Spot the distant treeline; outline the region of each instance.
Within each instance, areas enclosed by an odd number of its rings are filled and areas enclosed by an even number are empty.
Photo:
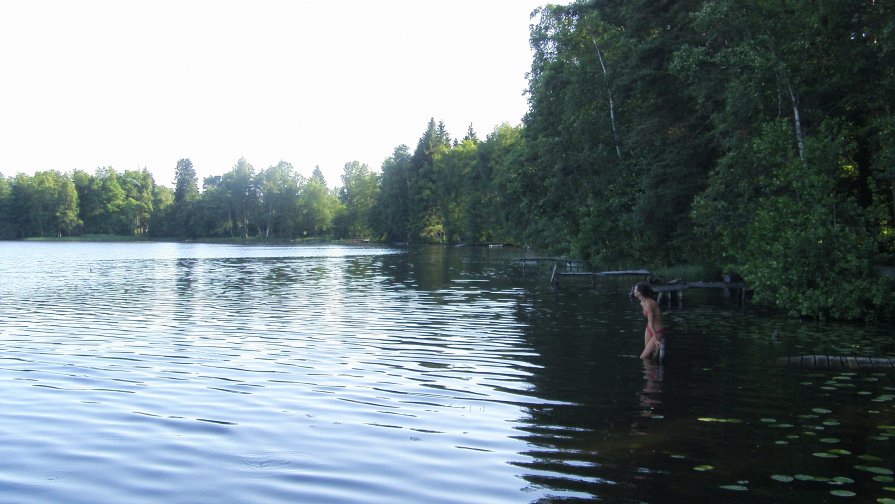
[[[258,172],[243,159],[224,175],[205,179],[201,193],[190,160],[178,162],[175,190],[156,185],[148,173],[100,169],[96,174],[45,172],[0,179],[0,236],[11,238],[92,233],[117,233],[179,238],[246,237],[283,240],[309,236],[437,243],[516,243],[588,260],[596,267],[653,267],[696,263],[719,273],[740,273],[753,289],[754,298],[797,315],[840,318],[873,317],[893,305],[889,287],[874,271],[874,265],[893,256],[895,175],[895,3],[870,0],[694,0],[673,2],[580,0],[569,5],[540,8],[530,35],[534,52],[527,95],[531,106],[520,127],[501,125],[481,141],[471,127],[463,139],[450,139],[442,123],[431,120],[414,150],[400,145],[377,171],[356,162],[346,164],[339,190],[330,190],[318,170],[307,180],[285,162]]]

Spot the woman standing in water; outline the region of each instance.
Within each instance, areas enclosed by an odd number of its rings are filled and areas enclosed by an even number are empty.
[[[649,285],[645,282],[641,282],[636,284],[633,290],[633,294],[640,302],[643,314],[647,321],[644,336],[644,349],[640,357],[642,359],[651,359],[657,356],[659,361],[664,360],[665,340],[664,342],[665,328],[662,322],[662,313],[656,301],[651,297],[653,293]]]

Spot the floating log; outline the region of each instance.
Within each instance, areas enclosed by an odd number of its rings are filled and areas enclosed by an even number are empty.
[[[873,367],[895,367],[895,359],[882,357],[871,357],[871,360]]]
[[[646,270],[629,270],[627,271],[618,271],[596,272],[561,272],[560,275],[567,276],[648,276],[652,273]]]
[[[521,258],[514,259],[514,262],[521,265],[524,273],[527,265],[531,264],[538,265],[544,262],[553,262],[554,264],[553,272],[551,275],[551,285],[554,287],[558,286],[558,278],[557,267],[563,263],[566,269],[573,269],[577,270],[581,266],[581,261],[575,259],[571,259],[552,257],[523,257]]]
[[[777,359],[777,364],[781,366],[808,368],[825,368],[848,369],[857,369],[861,368],[870,369],[891,369],[895,368],[895,358],[887,357],[863,357],[841,356],[817,355],[803,355],[797,356],[781,357]]]
[[[582,261],[575,259],[570,259],[554,257],[524,257],[515,259],[514,262],[523,264],[531,263],[550,262],[559,263],[563,263],[570,267],[578,267]]]
[[[648,278],[651,273],[647,270],[627,270],[625,271],[588,272],[574,271],[565,271],[556,273],[557,276],[562,276],[591,277],[592,283],[595,288],[596,284],[596,278],[602,276],[643,276]],[[553,284],[553,279],[551,279],[551,283]]]

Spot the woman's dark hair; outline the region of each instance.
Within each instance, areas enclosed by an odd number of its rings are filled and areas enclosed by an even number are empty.
[[[638,282],[634,287],[634,291],[640,293],[645,296],[652,297],[653,292],[650,286],[647,282]]]

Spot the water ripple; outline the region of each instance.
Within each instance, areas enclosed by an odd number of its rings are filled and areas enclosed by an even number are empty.
[[[644,326],[639,310],[623,295],[631,286],[615,280],[554,291],[539,278],[526,278],[510,260],[490,260],[487,251],[430,249],[423,252],[371,247],[242,247],[184,244],[72,244],[0,243],[0,446],[0,502],[122,502],[428,502],[636,501],[681,502],[730,500],[721,486],[747,480],[760,491],[736,495],[743,502],[828,499],[829,493],[802,486],[794,493],[779,492],[767,470],[850,476],[866,498],[883,484],[847,471],[855,461],[833,463],[812,455],[833,439],[843,440],[834,449],[889,461],[894,432],[879,428],[895,422],[892,375],[780,369],[769,365],[779,355],[850,352],[875,356],[895,352],[895,343],[879,344],[868,330],[843,331],[833,339],[828,329],[796,322],[790,324],[713,306],[666,310],[674,351],[668,367],[647,366],[637,358]]]
[[[15,500],[35,490],[48,499],[82,495],[84,502],[154,501],[213,502],[226,493],[229,501],[278,502],[301,500],[348,502],[388,495],[391,502],[453,502],[467,495],[517,503],[525,483],[509,465],[493,465],[492,457],[505,460],[525,446],[500,425],[523,416],[532,350],[519,340],[519,326],[512,315],[517,293],[490,294],[477,279],[454,281],[441,290],[421,291],[394,277],[388,250],[322,248],[293,257],[294,249],[257,250],[258,255],[230,257],[213,247],[183,259],[166,248],[141,258],[135,249],[120,247],[125,257],[107,260],[42,256],[0,290],[7,302],[0,312],[4,346],[0,384],[6,392],[0,402],[0,441],[19,465],[0,464],[4,493]],[[25,441],[8,444],[8,434],[33,425]],[[4,485],[13,478],[26,483]]]

